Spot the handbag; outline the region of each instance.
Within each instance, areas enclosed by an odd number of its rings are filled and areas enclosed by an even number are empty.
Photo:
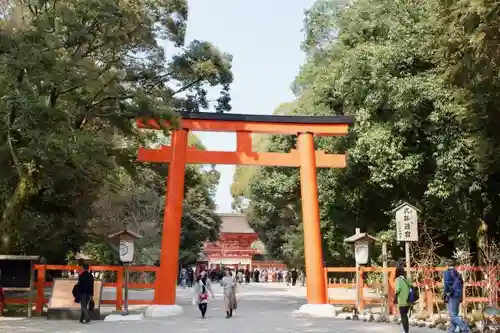
[[[89,301],[88,307],[89,309],[89,311],[94,311],[95,307],[95,302],[93,297],[91,297]]]
[[[75,303],[80,303],[79,286],[79,284],[77,283],[73,286],[72,293],[74,300]]]
[[[203,283],[201,279],[200,278],[200,283],[202,287],[202,291],[204,286],[205,288],[205,292],[201,292],[199,295],[199,300],[200,302],[208,300],[208,296],[207,289],[208,289],[204,283]]]

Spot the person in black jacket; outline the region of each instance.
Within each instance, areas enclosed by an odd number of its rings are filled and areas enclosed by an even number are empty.
[[[91,319],[89,309],[89,304],[91,300],[94,295],[94,278],[89,271],[89,264],[83,264],[84,271],[79,275],[78,280],[78,288],[79,300],[81,308],[81,312],[80,321],[82,323],[89,323]]]
[[[298,277],[298,273],[296,268],[294,268],[291,273],[292,281],[292,286],[295,286],[296,284],[297,279]]]

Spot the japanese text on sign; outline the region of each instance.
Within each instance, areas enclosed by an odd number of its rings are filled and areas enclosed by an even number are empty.
[[[397,240],[406,242],[411,241],[418,241],[418,213],[416,209],[410,205],[406,204],[400,207],[396,212],[396,232]]]

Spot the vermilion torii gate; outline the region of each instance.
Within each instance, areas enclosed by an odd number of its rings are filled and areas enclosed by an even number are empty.
[[[182,113],[178,127],[172,130],[171,146],[164,146],[158,149],[139,148],[138,160],[142,162],[170,163],[166,189],[167,193],[165,207],[160,264],[155,292],[155,303],[159,305],[174,305],[176,300],[176,291],[185,177],[185,164],[222,164],[300,167],[306,272],[307,280],[307,299],[309,304],[327,304],[326,283],[323,270],[322,239],[318,203],[316,168],[346,168],[346,156],[342,154],[327,154],[321,151],[315,151],[314,136],[345,136],[348,132],[348,127],[354,122],[350,116],[291,116],[227,114],[200,112],[202,113]],[[193,147],[188,147],[188,131],[235,132],[237,139],[237,147],[235,152],[215,151],[203,151]],[[259,133],[289,135],[298,135],[298,149],[288,153],[256,152],[252,151],[252,133]],[[151,119],[137,119],[137,126],[142,129],[153,129],[160,130],[172,127],[168,121]]]

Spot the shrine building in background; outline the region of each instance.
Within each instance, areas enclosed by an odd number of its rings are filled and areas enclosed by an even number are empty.
[[[241,214],[227,213],[219,214],[222,221],[219,240],[214,242],[209,242],[205,243],[204,248],[203,257],[200,261],[211,269],[216,269],[222,266],[230,267],[236,269],[240,268],[249,269],[282,269],[286,267],[281,261],[272,260],[268,260],[266,251],[256,232],[252,229],[248,223],[245,215]]]

